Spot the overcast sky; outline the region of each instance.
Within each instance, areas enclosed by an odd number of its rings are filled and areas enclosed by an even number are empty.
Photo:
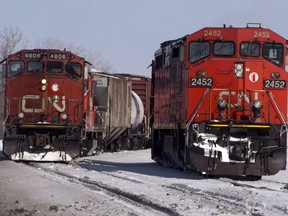
[[[109,61],[113,66],[114,70],[119,73],[129,73],[150,76],[150,69],[146,68],[151,62],[155,50],[159,48],[160,43],[167,40],[175,39],[198,30],[204,27],[220,27],[224,24],[240,27],[245,27],[248,22],[262,23],[262,27],[271,29],[288,39],[288,0],[164,0],[47,0],[0,0],[0,29],[6,26],[19,27],[29,44],[34,44],[39,41],[51,38],[75,44],[91,51],[101,52],[104,59]]]

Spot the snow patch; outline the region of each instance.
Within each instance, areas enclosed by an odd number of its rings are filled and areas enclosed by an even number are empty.
[[[37,161],[71,161],[72,159],[70,155],[64,153],[59,151],[43,153],[35,154],[37,153],[31,153],[24,151],[24,153],[16,153],[12,155],[11,154],[11,159],[14,160],[18,160]]]
[[[211,134],[199,133],[198,136],[204,141],[197,143],[193,143],[194,146],[204,149],[204,156],[207,157],[211,157],[218,158],[218,152],[221,152],[221,162],[226,163],[245,163],[245,160],[239,161],[230,159],[229,153],[230,149],[229,150],[230,146],[228,144],[225,148],[221,146],[216,143],[217,139],[217,135]],[[236,142],[246,142],[249,150],[249,154],[248,158],[250,158],[251,150],[250,146],[252,142],[247,138],[243,138],[229,137],[229,141]],[[255,159],[251,156],[250,163],[255,163]]]

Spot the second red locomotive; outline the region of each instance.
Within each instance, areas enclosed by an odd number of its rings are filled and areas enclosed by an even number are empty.
[[[133,149],[145,146],[146,138],[144,133],[139,134],[138,128],[144,123],[144,107],[142,101],[132,89],[132,82],[130,78],[116,76],[92,71],[88,62],[83,58],[69,51],[45,49],[35,49],[33,50],[22,50],[10,55],[3,61],[6,74],[5,95],[3,152],[13,160],[54,161],[69,161],[81,155],[90,155],[98,151],[113,151],[121,149]]]
[[[253,176],[258,178],[264,175],[273,175],[286,167],[286,152],[287,126],[286,122],[287,110],[287,74],[285,70],[286,40],[271,30],[260,27],[253,27],[249,25],[245,28],[238,28],[228,27],[218,28],[214,27],[202,29],[194,33],[178,39],[164,42],[155,53],[152,74],[152,110],[153,116],[151,121],[152,135],[152,158],[161,164],[168,164],[179,168],[196,170],[206,174],[219,175]]]

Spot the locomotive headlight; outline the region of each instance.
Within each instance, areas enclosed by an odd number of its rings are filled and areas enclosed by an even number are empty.
[[[66,120],[68,117],[66,113],[62,113],[61,115],[61,119],[64,120]]]
[[[47,80],[46,79],[42,79],[41,81],[41,85],[42,84],[40,89],[42,90],[40,91],[46,91],[47,87]]]
[[[243,78],[244,70],[244,68],[243,63],[236,63],[234,66],[234,76],[237,78]]]
[[[45,91],[47,89],[47,85],[42,85],[41,88],[42,91]]]
[[[46,85],[47,84],[47,80],[46,79],[42,79],[41,82],[42,85]]]
[[[222,99],[219,99],[217,103],[218,107],[221,109],[225,109],[227,106],[227,101]]]
[[[24,117],[24,113],[20,112],[19,114],[18,112],[18,117],[19,119],[23,119]]]
[[[238,78],[243,78],[243,71],[236,71],[235,73],[235,77]]]
[[[235,64],[235,66],[236,70],[240,71],[241,69],[243,72],[243,64],[237,63],[239,64]]]

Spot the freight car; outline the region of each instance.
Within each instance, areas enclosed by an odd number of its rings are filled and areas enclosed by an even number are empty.
[[[134,136],[140,136],[143,138],[141,139],[135,139],[135,141],[139,141],[142,140],[141,144],[140,142],[139,144],[143,147],[147,148],[150,147],[149,136],[150,138],[150,126],[149,122],[150,118],[150,110],[151,90],[151,78],[144,76],[132,74],[126,74],[122,73],[124,74],[116,74],[117,76],[126,77],[126,78],[131,80],[132,82],[132,91],[134,91],[140,98],[143,104],[144,108],[144,114],[143,123],[138,125],[140,126],[138,127],[136,131],[135,129]],[[142,136],[145,135],[145,138]]]
[[[137,127],[142,121],[141,111],[137,110],[133,116],[131,104],[137,103],[137,108],[144,110],[140,100],[133,100],[132,96],[137,95],[131,91],[131,80],[124,79],[99,73],[91,73],[90,64],[85,59],[69,51],[65,51],[46,49],[35,49],[33,50],[22,50],[10,55],[2,62],[6,81],[5,89],[4,128],[3,152],[13,160],[54,161],[69,161],[78,156],[91,155],[97,151],[111,151],[128,148],[132,135],[133,127]],[[133,124],[131,123],[133,117]]]
[[[90,112],[93,117],[88,119],[95,120],[88,125],[86,129],[94,131],[101,137],[100,142],[101,150],[117,151],[121,149],[139,149],[144,148],[147,140],[145,128],[144,114],[144,106],[142,101],[136,92],[133,91],[133,86],[132,79],[129,77],[115,75],[96,72],[92,72],[90,75],[91,79],[91,87],[87,87],[92,90],[88,92],[89,98],[91,98],[92,108]]]
[[[271,30],[255,25],[248,24],[246,28],[222,27],[208,27],[175,40],[163,42],[160,48],[155,53],[155,58],[152,62],[152,95],[151,112],[153,113],[151,121],[152,135],[152,158],[159,163],[173,166],[181,169],[196,170],[207,175],[218,175],[251,176],[257,179],[264,175],[273,175],[286,167],[287,113],[287,74],[285,70],[286,49],[287,43],[285,39]]]

